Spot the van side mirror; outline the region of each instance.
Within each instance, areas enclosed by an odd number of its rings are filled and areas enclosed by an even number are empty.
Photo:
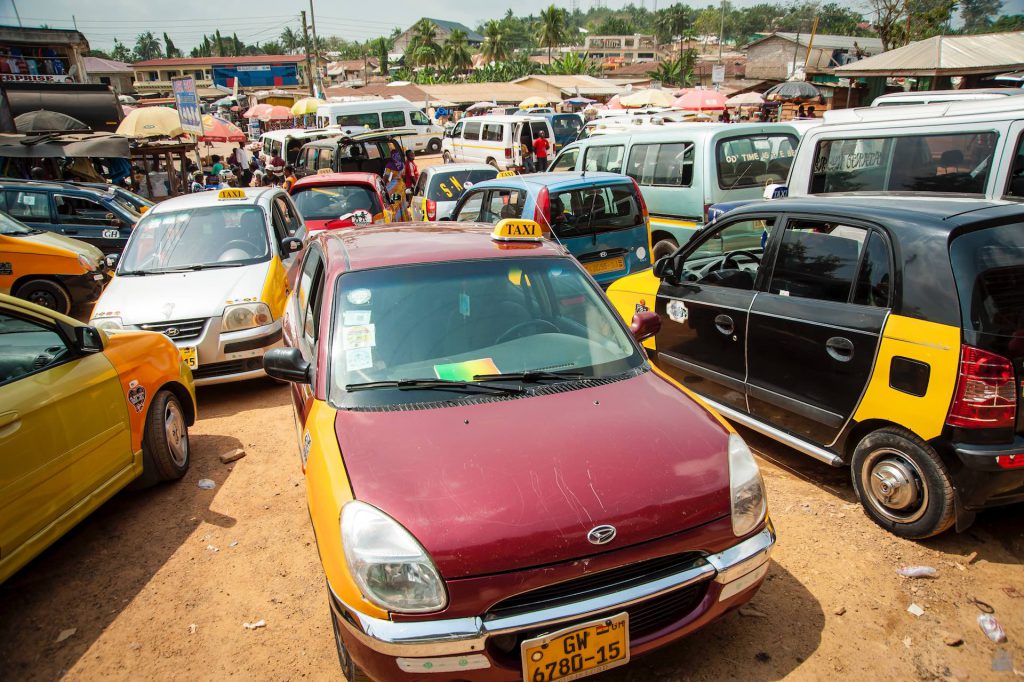
[[[650,311],[642,311],[636,313],[633,317],[630,326],[631,333],[636,341],[641,342],[646,339],[656,335],[660,330],[661,326],[661,320],[657,313]]]
[[[103,348],[103,344],[101,336],[99,332],[95,327],[87,326],[76,326],[74,329],[74,343],[76,350],[84,354],[93,354],[102,352]]]
[[[302,356],[298,348],[275,348],[266,352],[263,358],[264,369],[269,376],[273,378],[296,383],[307,384],[312,383],[311,365]]]
[[[296,237],[287,237],[282,239],[280,243],[282,254],[286,256],[295,253],[302,249],[302,240]]]

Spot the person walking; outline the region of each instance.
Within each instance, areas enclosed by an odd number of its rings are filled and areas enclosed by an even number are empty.
[[[290,189],[298,180],[295,174],[293,166],[287,164],[284,168],[284,180],[281,187],[286,191],[289,191]]]
[[[419,174],[418,166],[415,162],[415,153],[412,149],[406,151],[406,161],[403,172],[404,183],[406,188],[413,188],[418,180]]]
[[[539,131],[538,136],[534,139],[533,148],[536,159],[535,163],[537,172],[544,172],[547,167],[547,158],[550,145],[547,139],[545,131]]]
[[[528,144],[525,141],[521,143],[521,154],[525,173],[531,173],[535,172],[535,167],[532,150]]]

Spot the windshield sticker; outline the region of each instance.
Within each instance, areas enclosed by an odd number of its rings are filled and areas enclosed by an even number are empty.
[[[642,299],[637,303],[635,305],[635,314],[642,312],[648,312],[649,310],[644,299]]]
[[[471,304],[469,295],[465,293],[460,293],[458,302],[460,314],[464,317],[469,317],[471,309],[470,304]]]
[[[18,198],[20,201],[16,203],[21,203],[27,206],[34,206],[36,202],[36,197],[31,194],[19,194]]]
[[[343,316],[343,323],[345,326],[360,325],[366,325],[370,323],[371,317],[371,311],[367,310],[354,310],[352,311],[344,311]]]
[[[372,294],[369,289],[361,288],[359,289],[355,289],[347,293],[347,300],[354,305],[365,305],[371,302]]]
[[[474,381],[473,376],[481,374],[494,374],[501,373],[491,357],[455,363],[435,365],[434,370],[437,377],[442,380],[461,381]]]
[[[688,318],[688,311],[684,303],[678,300],[674,300],[667,303],[666,311],[670,319],[679,323],[685,323]]]
[[[373,366],[372,351],[371,347],[363,347],[361,348],[356,348],[346,351],[346,371],[351,372],[370,368]]]
[[[364,325],[347,326],[343,327],[343,346],[345,350],[364,348],[371,348],[375,346],[375,324],[366,324]]]
[[[129,390],[127,394],[128,399],[138,414],[142,412],[146,398],[146,391],[144,387],[140,385],[137,380],[132,380],[129,384]]]

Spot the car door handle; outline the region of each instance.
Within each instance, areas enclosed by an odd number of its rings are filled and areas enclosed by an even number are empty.
[[[718,331],[724,335],[729,336],[733,334],[735,327],[733,319],[729,315],[723,314],[718,314],[714,320],[715,326]]]
[[[849,339],[842,337],[830,337],[826,343],[826,349],[829,355],[834,359],[840,362],[848,362],[853,359],[854,353],[854,345]]]
[[[20,424],[20,416],[18,412],[14,411],[10,411],[8,412],[0,413],[0,435],[8,435],[10,434],[4,434],[5,431],[15,432]]]

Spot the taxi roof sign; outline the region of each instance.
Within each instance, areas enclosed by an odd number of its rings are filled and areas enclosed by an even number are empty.
[[[220,190],[217,196],[218,200],[237,199],[245,199],[246,195],[243,189],[237,188],[226,188]]]
[[[316,175],[325,175],[334,173],[333,169],[329,168],[322,168],[317,171]]]
[[[495,178],[503,178],[510,177],[518,175],[517,171],[513,170],[505,170],[507,171],[502,171],[497,174]]]
[[[541,241],[543,238],[543,232],[541,227],[536,221],[521,219],[510,219],[512,218],[499,221],[492,232],[492,239],[505,242],[522,241]]]

